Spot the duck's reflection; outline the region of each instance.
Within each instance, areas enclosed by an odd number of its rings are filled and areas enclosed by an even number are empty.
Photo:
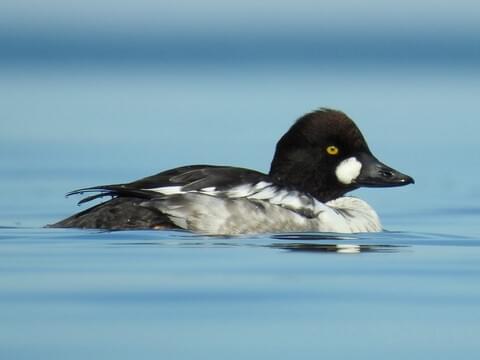
[[[355,254],[365,252],[388,253],[397,252],[406,246],[386,244],[365,244],[367,239],[358,234],[345,234],[323,233],[290,233],[288,234],[276,234],[271,236],[272,239],[281,240],[287,240],[284,242],[277,242],[271,243],[268,247],[298,252],[334,253]]]
[[[327,233],[285,233],[283,234],[275,234],[270,237],[274,239],[285,240],[309,240],[307,241],[314,240],[356,240],[361,239],[354,234],[349,234]]]
[[[390,245],[352,244],[329,244],[307,243],[290,243],[271,243],[268,247],[296,252],[305,252],[328,253],[332,253],[355,254],[365,252],[388,253],[400,251],[403,246]]]
[[[378,242],[382,240],[366,238],[360,234],[308,233],[299,233],[273,234],[269,236],[248,237],[220,236],[209,236],[186,233],[179,234],[172,234],[168,239],[154,240],[143,237],[134,241],[127,241],[132,239],[121,239],[126,241],[114,241],[110,245],[119,246],[157,246],[177,248],[235,248],[239,247],[260,248],[268,248],[286,250],[294,252],[330,253],[353,254],[372,252],[379,253],[387,253],[398,252],[405,248],[405,245],[395,245],[382,243],[378,244],[373,244],[370,242]]]

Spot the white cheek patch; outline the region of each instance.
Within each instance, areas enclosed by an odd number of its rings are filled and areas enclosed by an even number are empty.
[[[362,165],[355,157],[351,157],[342,161],[337,167],[335,173],[339,181],[344,184],[348,185],[352,183],[359,175],[361,171]]]

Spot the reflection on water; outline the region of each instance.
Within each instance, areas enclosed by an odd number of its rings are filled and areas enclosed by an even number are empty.
[[[346,234],[324,233],[287,233],[283,234],[276,234],[271,237],[275,239],[286,240],[304,240],[308,241],[315,240],[357,240],[360,238],[354,234]]]
[[[303,242],[295,242],[273,243],[266,244],[263,242],[255,243],[232,240],[225,242],[201,242],[189,240],[179,242],[174,245],[164,241],[142,241],[142,240],[131,242],[127,241],[109,243],[110,245],[117,246],[132,246],[136,247],[151,246],[164,247],[166,246],[182,248],[210,247],[209,248],[225,247],[229,248],[234,247],[263,247],[293,251],[319,253],[336,253],[353,254],[363,252],[377,252],[382,253],[400,251],[406,245],[376,244],[372,245],[364,244],[350,244],[346,243],[338,244]],[[288,238],[288,235],[278,236],[278,238],[284,239]],[[277,238],[276,236],[271,238]]]
[[[278,249],[282,249],[297,252],[327,253],[354,254],[364,252],[373,252],[384,253],[401,251],[400,250],[406,246],[388,245],[378,245],[356,244],[322,244],[300,243],[274,243],[269,246]]]

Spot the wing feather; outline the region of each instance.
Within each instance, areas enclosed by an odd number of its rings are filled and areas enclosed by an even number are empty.
[[[96,193],[98,194],[88,196],[79,202],[79,205],[105,196],[118,197],[138,197],[147,199],[157,197],[161,195],[166,195],[189,192],[200,192],[204,189],[212,194],[226,194],[224,190],[247,183],[254,184],[260,181],[268,181],[268,175],[255,171],[241,168],[222,166],[200,165],[191,165],[177,168],[158,173],[158,174],[129,183],[123,184],[103,185],[84,188],[75,190],[68,193],[67,196],[89,193]]]
[[[290,210],[308,218],[313,218],[325,209],[325,205],[316,200],[313,196],[275,184],[267,175],[256,171],[241,168],[221,166],[194,165],[181,167],[165,171],[152,176],[129,183],[97,186],[75,190],[67,194],[67,196],[89,193],[95,193],[80,200],[78,205],[107,196],[113,197],[138,198],[157,201],[170,196],[191,193],[207,196],[213,196],[226,199],[236,199],[243,198],[257,203],[266,202]]]

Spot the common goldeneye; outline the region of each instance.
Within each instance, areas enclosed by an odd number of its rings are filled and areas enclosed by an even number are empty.
[[[343,197],[346,193],[361,187],[386,187],[401,186],[414,183],[412,178],[381,163],[373,156],[361,132],[350,118],[342,112],[329,109],[321,109],[302,116],[277,143],[275,154],[268,174],[242,168],[226,166],[196,165],[175,168],[130,183],[90,187],[73,191],[66,195],[96,193],[81,200],[79,204],[110,195],[111,199],[49,226],[59,228],[138,229],[160,229],[179,228],[206,234],[230,235],[250,233],[311,231],[316,232],[377,232],[383,230],[377,214],[364,200],[352,197]]]

